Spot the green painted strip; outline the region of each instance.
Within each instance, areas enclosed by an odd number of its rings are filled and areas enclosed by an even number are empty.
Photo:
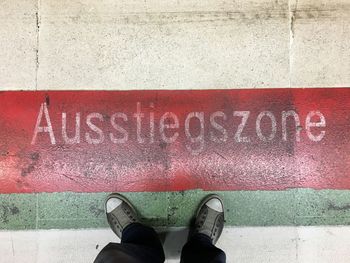
[[[327,190],[294,189],[285,191],[237,191],[217,192],[224,198],[227,225],[236,226],[265,226],[288,225],[350,225],[350,191],[342,190]],[[107,193],[77,193],[68,192],[62,193],[14,194],[0,194],[0,229],[31,229],[70,228],[94,228],[107,227],[103,206]],[[123,193],[136,205],[144,223],[155,226],[184,226],[188,224],[201,199],[210,192],[198,190],[182,192],[161,192]]]

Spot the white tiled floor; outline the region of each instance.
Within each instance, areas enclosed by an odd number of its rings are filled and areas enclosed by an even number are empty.
[[[350,262],[350,227],[249,227],[245,228],[226,228],[218,244],[227,254],[227,262],[251,263],[298,262],[313,263],[334,262],[341,263]],[[58,263],[68,262],[81,263],[92,262],[100,250],[109,242],[118,240],[110,230],[106,229],[98,230],[52,230],[30,231],[0,231],[0,240],[1,262],[11,263],[15,262]],[[165,248],[169,263],[178,262],[178,253],[185,239],[185,231],[181,229],[174,230],[165,237]]]

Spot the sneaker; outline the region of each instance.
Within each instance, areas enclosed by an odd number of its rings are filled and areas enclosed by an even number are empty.
[[[201,203],[198,209],[195,221],[194,229],[193,230],[192,235],[200,233],[210,237],[214,245],[215,245],[221,234],[223,230],[224,224],[224,210],[223,203],[221,199],[218,195],[212,194],[206,197]]]
[[[135,223],[139,221],[137,216],[137,212],[133,206],[126,198],[119,194],[113,193],[108,196],[105,203],[105,211],[107,216],[107,220],[113,232],[120,238],[121,238],[123,230],[132,223]]]

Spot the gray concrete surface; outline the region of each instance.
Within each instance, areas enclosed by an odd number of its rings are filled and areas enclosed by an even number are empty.
[[[330,227],[324,226],[322,227],[267,227],[244,228],[225,228],[217,245],[226,252],[228,263],[278,263],[282,262],[295,263],[308,263],[312,262],[327,263],[331,262],[344,263],[349,262],[350,258],[349,246],[350,242],[350,227]],[[119,242],[118,238],[109,229],[89,230],[53,230],[0,232],[0,246],[2,250],[2,261],[10,263],[18,262],[39,263],[43,262],[60,263],[70,262],[81,263],[92,262],[101,249],[110,242]],[[164,245],[168,263],[179,263],[179,254],[186,238],[179,238],[180,228],[177,232],[173,230],[165,236]]]
[[[2,90],[65,89],[128,89],[200,89],[223,88],[306,87],[341,87],[350,85],[350,15],[350,3],[346,0],[327,1],[305,0],[283,0],[269,1],[265,0],[237,1],[192,0],[188,1],[146,1],[142,0],[126,1],[100,1],[8,0],[1,0],[0,5],[0,86]]]

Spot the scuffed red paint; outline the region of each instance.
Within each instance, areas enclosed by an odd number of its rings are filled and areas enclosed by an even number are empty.
[[[199,188],[207,190],[281,190],[298,187],[308,187],[318,189],[350,189],[350,89],[342,88],[332,89],[321,88],[315,89],[214,90],[200,91],[85,91],[39,92],[0,92],[0,193],[45,192],[73,191],[84,192],[115,191],[172,191]],[[124,112],[131,116],[136,110],[137,102],[140,102],[145,113],[143,132],[144,143],[137,142],[135,122],[126,127],[131,135],[126,144],[113,144],[108,138],[109,132],[114,132],[109,122],[112,114],[116,112]],[[187,114],[194,111],[205,113],[205,147],[200,153],[194,154],[186,148],[186,137],[184,131],[184,120]],[[272,111],[277,118],[277,131],[275,139],[271,142],[263,142],[257,138],[255,126],[256,116],[263,111]],[[180,121],[179,136],[176,142],[169,144],[163,143],[159,135],[158,121],[165,112],[172,112],[178,116]],[[31,145],[35,125],[40,107],[42,103],[47,103],[57,143],[51,146],[48,134],[39,134],[35,145]],[[305,119],[308,113],[316,110],[322,112],[326,119],[325,136],[320,142],[311,141],[307,136],[305,130]],[[104,122],[94,122],[105,131],[106,139],[102,144],[92,145],[87,143],[84,137],[85,132],[89,131],[85,123],[86,115],[93,112],[101,113],[104,117]],[[295,141],[295,132],[288,133],[288,142],[282,141],[281,124],[281,111],[294,110],[300,115],[302,129],[300,142]],[[228,132],[228,139],[224,144],[210,141],[208,135],[211,129],[208,120],[211,113],[222,110],[228,117],[224,125]],[[82,121],[81,140],[79,144],[69,145],[64,143],[61,133],[61,112],[67,112],[68,135],[74,134],[74,117],[76,112],[80,112]],[[234,135],[239,121],[231,116],[234,111],[250,111],[251,115],[243,134],[251,138],[251,143],[239,143],[234,141]],[[154,143],[149,142],[149,103],[153,103],[156,121]],[[200,131],[198,123],[192,122],[193,133]],[[315,133],[319,132],[321,128],[315,128]],[[262,127],[267,129],[267,124],[263,123]]]

